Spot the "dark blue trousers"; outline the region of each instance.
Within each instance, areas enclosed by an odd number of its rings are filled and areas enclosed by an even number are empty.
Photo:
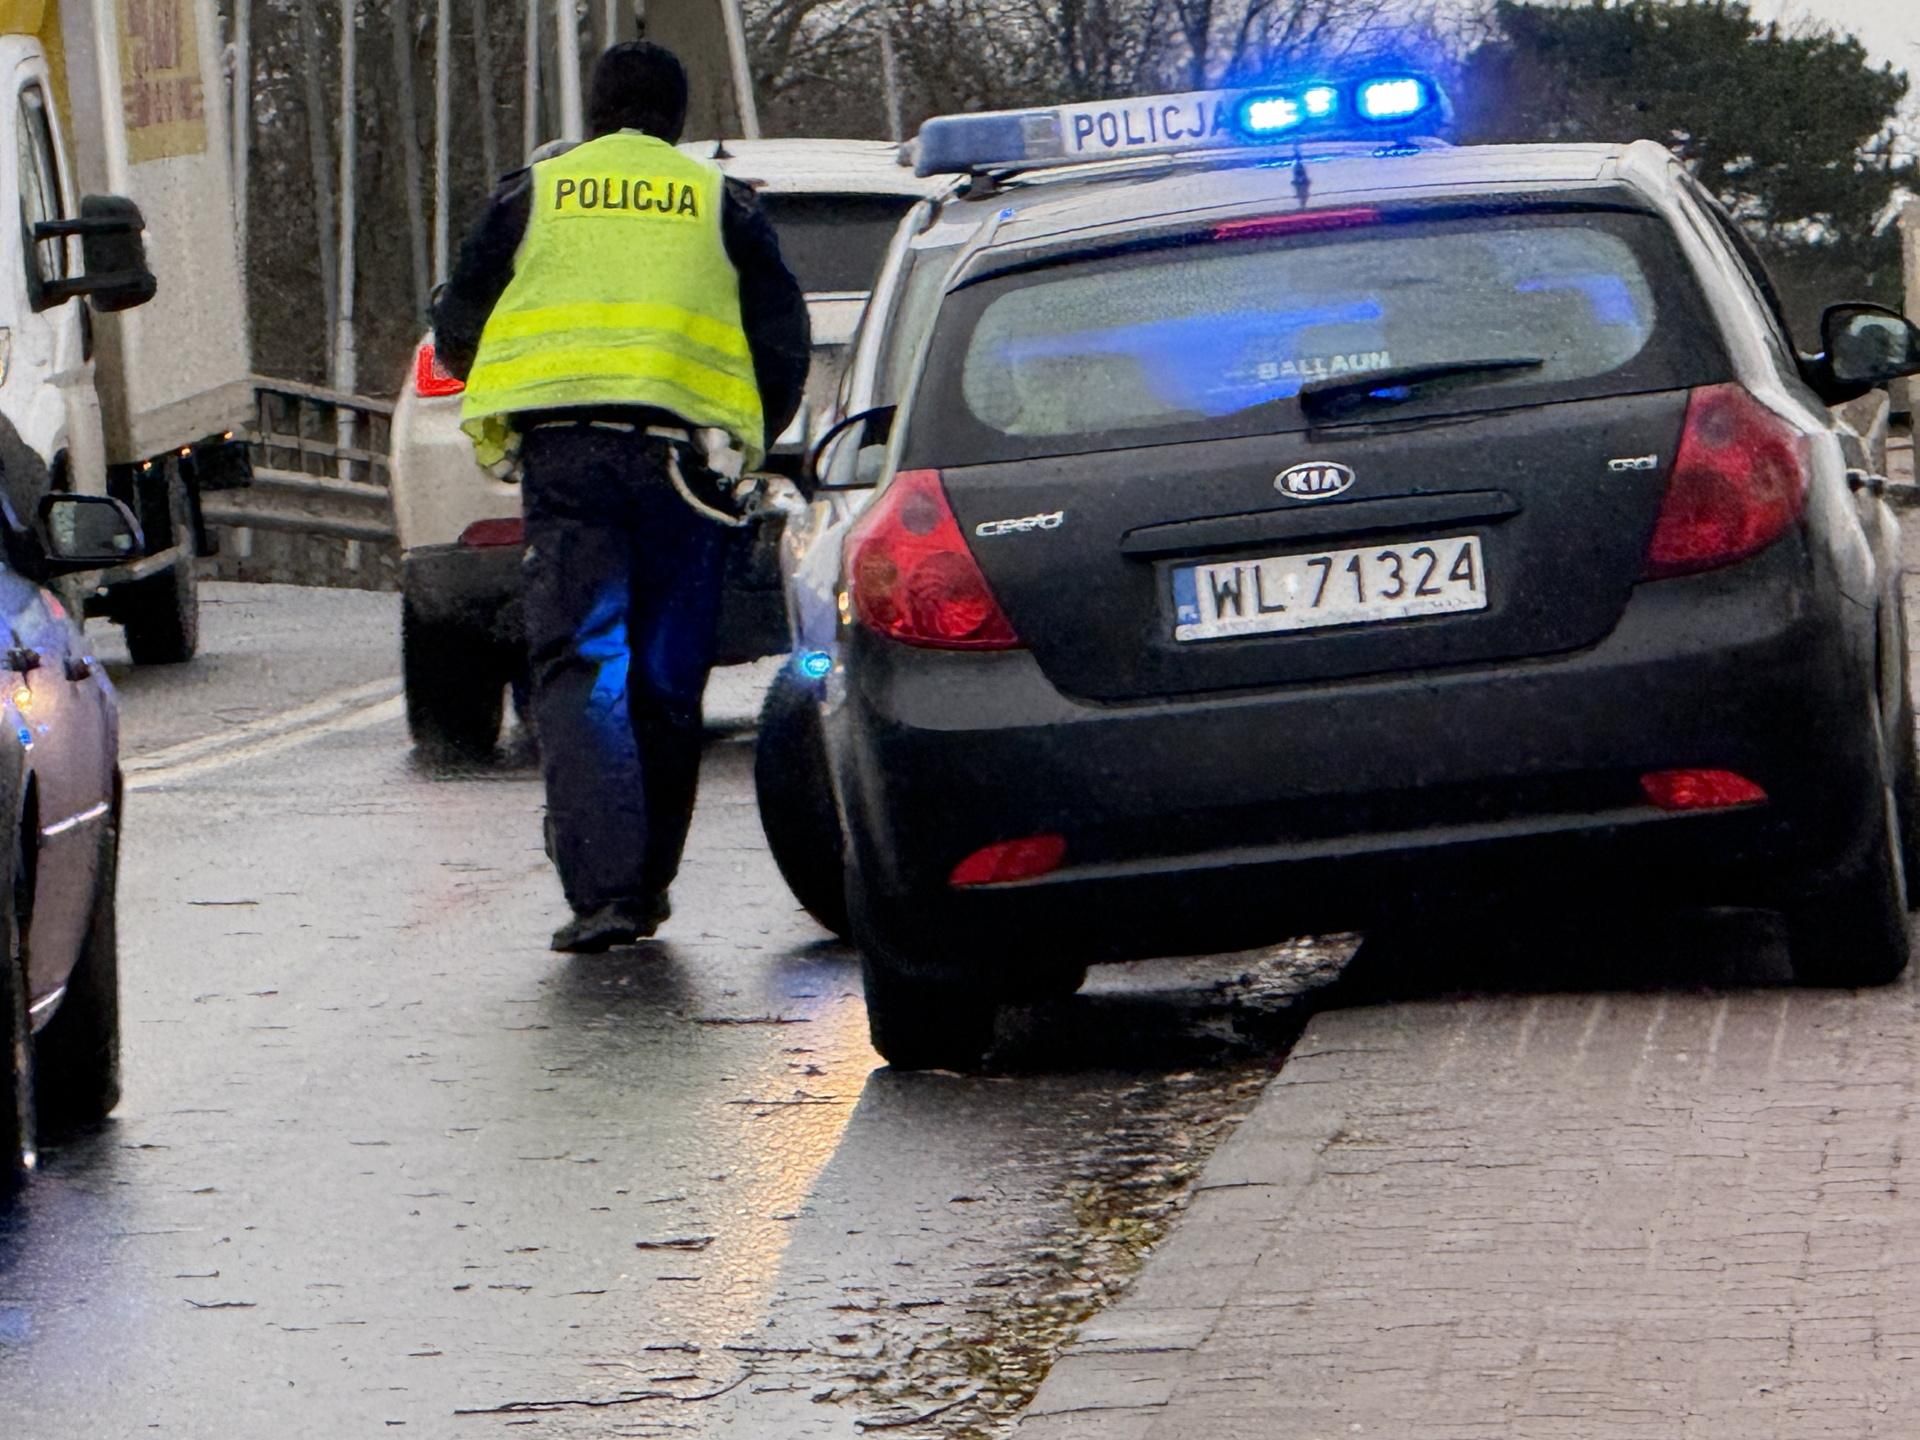
[[[535,425],[523,436],[523,485],[527,543],[524,601],[531,667],[531,700],[545,780],[551,850],[567,899],[577,913],[666,891],[678,870],[695,799],[702,738],[702,696],[712,663],[728,530],[694,511],[677,493],[666,470],[665,440],[589,425]]]

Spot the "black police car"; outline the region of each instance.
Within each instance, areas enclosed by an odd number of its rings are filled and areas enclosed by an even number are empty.
[[[921,135],[922,166],[972,166],[977,193],[1025,165],[1154,148],[1188,151],[1110,165],[1111,182],[1052,198],[1018,189],[956,261],[894,429],[883,488],[845,538],[845,594],[825,717],[875,1046],[896,1066],[967,1065],[983,1055],[1000,1002],[1075,989],[1089,961],[1226,950],[1316,931],[1418,923],[1437,898],[1518,889],[1627,907],[1670,901],[1781,909],[1802,980],[1851,986],[1892,980],[1908,958],[1902,834],[1920,820],[1895,525],[1859,443],[1828,408],[1920,366],[1920,331],[1872,305],[1829,310],[1823,356],[1798,355],[1751,246],[1671,154],[1654,145],[1453,148],[1410,138],[1439,108],[1425,81],[1407,81],[1397,123],[1380,123],[1357,86],[1123,104],[1121,121],[1089,128],[1082,108],[937,122]],[[1234,143],[1273,125],[1300,138],[1283,149]]]

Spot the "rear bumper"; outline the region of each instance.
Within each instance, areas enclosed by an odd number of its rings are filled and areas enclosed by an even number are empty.
[[[1767,905],[1856,855],[1878,824],[1872,618],[1850,601],[1810,610],[1805,586],[1764,561],[1732,573],[1642,587],[1609,639],[1584,652],[1499,665],[1121,705],[1086,704],[1060,694],[1027,651],[976,655],[910,650],[856,629],[848,636],[846,693],[829,716],[835,764],[855,864],[880,909],[911,934],[1044,941],[1096,959],[1235,949],[1312,931],[1363,927],[1457,893],[1586,892],[1618,902]],[[1645,804],[1637,777],[1650,770],[1703,766],[1732,769],[1759,781],[1771,799],[1747,810],[1674,815]],[[1033,882],[953,891],[945,881],[955,863],[983,844],[1045,832],[1068,838],[1066,866]]]
[[[410,606],[421,620],[431,625],[456,628],[517,651],[525,648],[525,632],[521,606],[521,563],[525,548],[518,546],[467,547],[456,544],[420,547],[405,554],[402,561],[402,589]]]

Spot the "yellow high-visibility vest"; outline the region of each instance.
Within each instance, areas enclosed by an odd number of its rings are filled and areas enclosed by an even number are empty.
[[[724,180],[719,170],[652,136],[622,130],[533,165],[531,214],[509,283],[484,328],[464,395],[461,421],[484,465],[504,456],[509,415],[584,406],[641,406],[669,411],[694,429],[723,429],[755,467],[764,453],[764,416],[740,308],[738,276],[726,253],[722,231]]]

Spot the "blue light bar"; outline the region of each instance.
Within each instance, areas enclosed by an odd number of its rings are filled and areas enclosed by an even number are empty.
[[[1432,135],[1449,120],[1446,97],[1434,81],[1415,74],[1391,73],[1344,81],[1317,80],[1252,89],[1145,96],[1040,109],[945,116],[928,120],[901,156],[920,176],[1086,163],[1137,155],[1247,147],[1297,138],[1375,141],[1387,130],[1397,141]]]

